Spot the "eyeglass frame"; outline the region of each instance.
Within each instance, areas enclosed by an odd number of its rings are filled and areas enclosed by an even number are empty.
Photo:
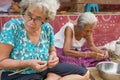
[[[28,12],[22,15],[25,16],[29,22],[30,21],[33,20],[35,24],[39,24],[41,21],[42,25],[44,23],[42,18],[40,17],[36,18],[32,18],[32,16],[28,14]],[[37,21],[39,22],[36,22]]]

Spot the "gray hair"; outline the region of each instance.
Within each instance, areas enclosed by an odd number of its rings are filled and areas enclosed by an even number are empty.
[[[94,14],[90,12],[86,12],[82,14],[81,14],[77,22],[77,25],[80,29],[84,27],[84,26],[88,24],[88,25],[91,24],[96,24],[98,20],[95,15],[96,14]]]
[[[20,4],[22,6],[20,7],[28,8],[28,6],[37,6],[40,10],[41,8],[43,12],[46,17],[47,20],[53,20],[54,19],[57,12],[57,10],[60,6],[60,4],[59,0],[22,0]]]

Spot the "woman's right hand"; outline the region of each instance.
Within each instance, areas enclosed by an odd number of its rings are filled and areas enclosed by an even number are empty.
[[[37,71],[42,71],[46,70],[47,66],[47,62],[39,60],[29,60],[28,62],[28,66],[33,69]]]
[[[101,60],[105,58],[104,56],[106,56],[104,54],[100,53],[95,53],[97,54],[95,58],[97,60]]]
[[[93,58],[97,60],[101,60],[105,58],[105,55],[101,53],[93,52],[90,53],[91,57],[92,58]]]

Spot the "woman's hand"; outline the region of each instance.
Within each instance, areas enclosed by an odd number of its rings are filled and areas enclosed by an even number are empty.
[[[100,53],[96,53],[96,57],[95,58],[96,60],[100,60],[104,59],[104,54]]]
[[[93,52],[89,53],[91,54],[91,58],[93,58],[97,60],[101,60],[109,57],[108,55],[108,51],[102,51],[99,53]]]
[[[102,50],[101,53],[104,54],[104,58],[108,58],[109,56],[108,51],[106,50]]]
[[[49,56],[48,64],[48,68],[52,68],[57,64],[59,63],[59,59],[56,55],[52,54]]]
[[[29,60],[28,64],[29,62],[28,66],[33,69],[37,71],[42,71],[46,70],[47,66],[47,62],[38,60]]]

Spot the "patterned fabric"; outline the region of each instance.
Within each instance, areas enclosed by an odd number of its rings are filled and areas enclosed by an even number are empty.
[[[65,56],[63,53],[63,49],[61,48],[56,48],[58,57],[59,57],[60,62],[71,64],[73,64],[79,66],[90,67],[94,67],[100,62],[106,61],[110,61],[110,59],[108,58],[100,60],[96,60],[92,58],[81,58],[83,57],[79,58],[75,58],[70,56]],[[84,47],[83,46],[81,52],[90,51],[88,48]]]
[[[98,22],[94,30],[93,35],[94,42],[96,46],[102,46],[114,40],[117,40],[120,36],[120,25],[119,27],[120,23],[120,14],[118,13],[114,14],[110,13],[108,14],[96,14],[97,19],[98,17]],[[50,23],[54,29],[54,32],[57,33],[63,25],[64,25],[68,22],[70,21],[75,22],[76,22],[81,14],[77,15],[76,14],[73,14],[69,15],[58,15],[54,17],[56,18],[52,21]],[[0,18],[0,24],[1,22],[0,27],[0,31],[1,31],[3,24],[8,21],[8,20],[12,18],[17,18],[22,16],[20,15],[8,15],[4,16],[6,15],[1,15]]]
[[[49,48],[53,46],[54,46],[54,34],[53,29],[49,23],[44,23],[41,28],[42,31],[40,37],[39,41],[36,45],[32,43],[30,39],[29,38],[24,25],[24,19],[22,18],[18,18],[20,19],[14,19],[7,22],[4,26],[1,32],[0,38],[0,42],[2,43],[9,44],[13,46],[13,49],[10,55],[10,58],[16,60],[16,59],[19,60],[27,60],[34,59],[38,60],[47,61],[49,57]],[[27,72],[23,72],[23,74],[30,73],[35,73],[35,71],[34,71],[30,69],[30,70],[25,71]]]

